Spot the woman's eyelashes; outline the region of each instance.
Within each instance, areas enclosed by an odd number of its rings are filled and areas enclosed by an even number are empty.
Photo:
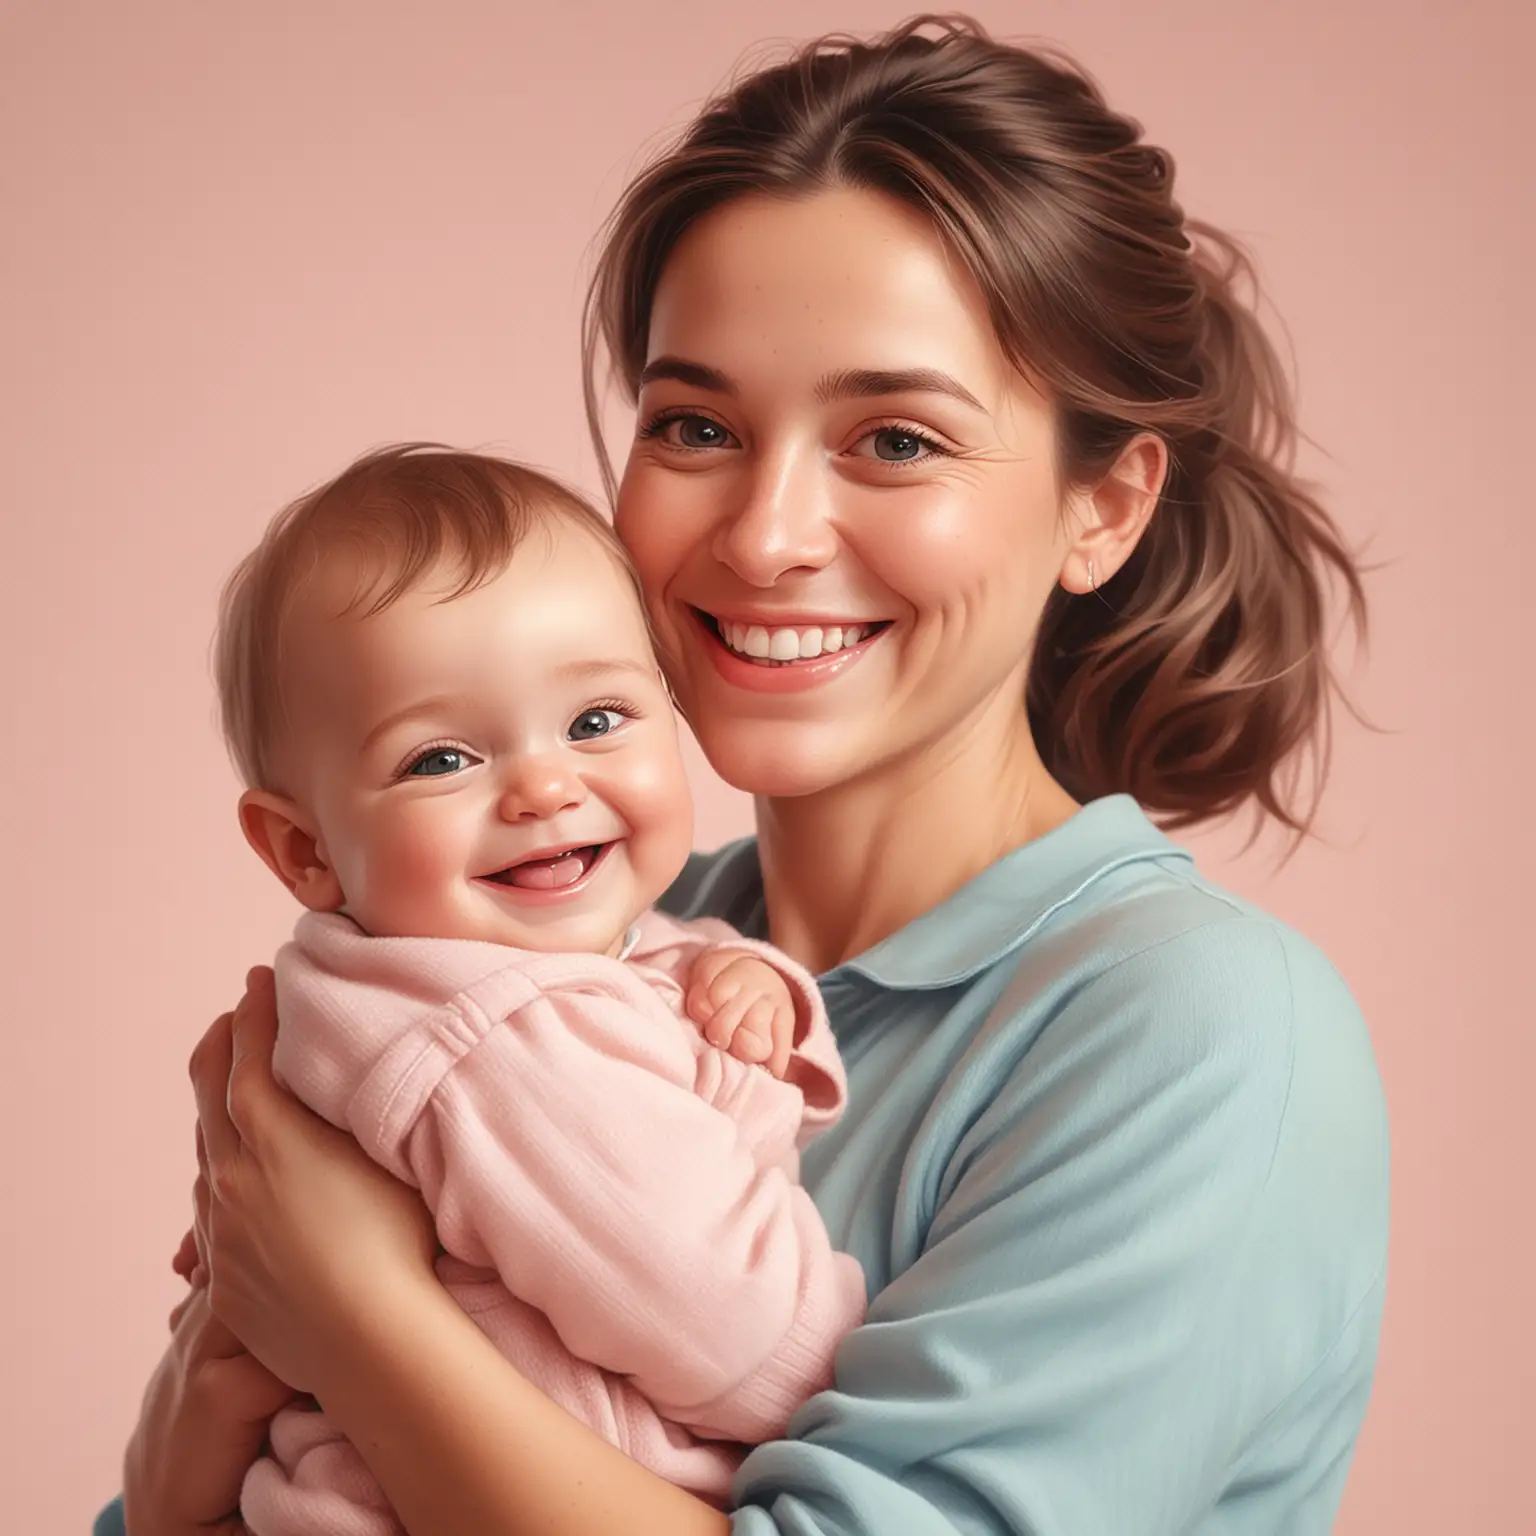
[[[657,441],[666,447],[686,452],[697,452],[739,444],[733,433],[712,418],[694,412],[664,411],[643,423],[638,432],[642,439]]]
[[[953,456],[954,451],[932,434],[923,429],[904,422],[889,422],[867,430],[848,449],[849,456],[867,459],[886,467],[895,468],[910,464],[921,464],[935,457],[946,458]]]
[[[893,419],[865,427],[840,451],[847,457],[869,461],[882,467],[899,470],[902,466],[925,463],[932,459],[953,457],[956,451],[934,432],[906,421]],[[640,424],[638,436],[681,454],[697,454],[742,446],[736,434],[712,417],[693,411],[672,410],[659,413]]]

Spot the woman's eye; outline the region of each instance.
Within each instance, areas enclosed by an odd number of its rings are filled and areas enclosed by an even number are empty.
[[[469,754],[458,748],[435,748],[416,759],[406,771],[406,776],[428,777],[445,776],[463,771],[470,763]]]
[[[646,435],[659,437],[670,445],[695,450],[727,446],[733,439],[729,431],[712,419],[696,415],[683,415],[665,419],[656,423]]]
[[[935,441],[920,433],[900,427],[885,427],[868,434],[861,442],[860,447],[868,445],[869,451],[858,456],[873,457],[887,463],[902,463],[916,461],[930,454],[943,451]]]
[[[579,715],[569,728],[568,737],[574,741],[591,740],[617,730],[624,722],[625,716],[612,709],[590,709]]]

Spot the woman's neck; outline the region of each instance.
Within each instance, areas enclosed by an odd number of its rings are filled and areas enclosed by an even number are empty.
[[[976,720],[946,743],[884,766],[857,780],[815,794],[756,802],[759,848],[771,941],[817,973],[863,952],[933,908],[1006,853],[1064,823],[1079,807],[1045,769],[1019,711],[1000,721]]]

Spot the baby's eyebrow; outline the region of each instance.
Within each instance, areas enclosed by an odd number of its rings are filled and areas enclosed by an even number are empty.
[[[649,679],[655,676],[657,669],[654,664],[648,664],[629,658],[595,658],[568,662],[555,669],[555,676],[561,680],[576,681],[585,681],[617,673],[639,676]]]
[[[470,703],[467,696],[459,694],[444,694],[416,701],[392,713],[371,727],[358,751],[366,751],[391,730],[415,719],[463,709]]]

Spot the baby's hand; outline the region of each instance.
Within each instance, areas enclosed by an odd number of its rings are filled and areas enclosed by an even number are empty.
[[[729,949],[707,949],[693,963],[686,998],[687,1015],[700,1026],[708,1042],[747,1063],[764,1065],[780,1078],[787,1068],[796,1024],[796,1006],[789,987],[778,971],[760,957]]]

